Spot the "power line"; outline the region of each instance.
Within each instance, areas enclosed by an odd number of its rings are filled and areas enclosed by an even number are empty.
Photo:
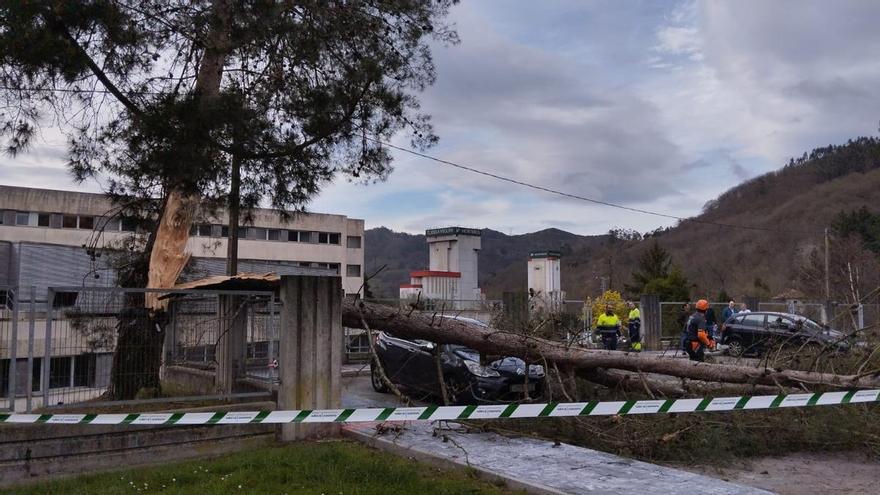
[[[733,224],[683,217],[651,210],[636,208],[569,193],[511,178],[453,162],[368,137],[364,138],[370,141],[403,152],[439,163],[477,174],[540,191],[572,199],[647,215],[676,220],[682,222],[690,222],[727,228],[780,233],[815,235],[822,232],[789,230],[747,225]],[[11,90],[77,93],[110,93],[109,91],[97,89],[87,90],[76,88],[16,88],[5,86],[0,86],[0,90]],[[131,92],[135,94],[142,92]]]
[[[722,227],[780,233],[805,234],[816,234],[821,232],[786,230],[766,227],[732,224],[692,218],[687,218],[655,211],[631,207],[565,192],[507,177],[468,166],[446,160],[367,137],[366,139],[381,145],[453,167],[473,173],[529,188],[569,198],[633,212],[676,220],[683,222],[685,221]]]

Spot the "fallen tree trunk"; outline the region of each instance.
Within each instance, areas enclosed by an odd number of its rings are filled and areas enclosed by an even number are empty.
[[[770,395],[782,393],[796,393],[796,389],[747,384],[711,382],[688,379],[665,375],[645,374],[621,370],[596,368],[579,371],[578,376],[588,381],[605,386],[609,388],[640,393],[647,392],[651,395],[661,396],[665,398],[679,398],[695,396],[750,395]]]
[[[562,343],[480,326],[450,318],[346,299],[343,304],[343,324],[348,327],[363,328],[362,318],[371,328],[390,332],[397,336],[443,343],[454,343],[464,345],[485,353],[515,356],[533,362],[545,360],[561,368],[579,371],[601,368],[674,376],[708,382],[732,383],[778,387],[808,388],[814,386],[837,388],[880,388],[880,373],[865,375],[841,375],[790,370],[704,363],[617,351],[594,350],[567,346]]]

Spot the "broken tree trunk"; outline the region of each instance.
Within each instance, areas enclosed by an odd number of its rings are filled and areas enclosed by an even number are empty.
[[[517,356],[527,361],[538,362],[545,359],[563,369],[586,370],[601,368],[675,376],[700,381],[784,387],[802,387],[819,386],[841,388],[880,388],[880,374],[858,376],[695,362],[627,352],[583,349],[535,337],[482,327],[458,320],[385,306],[346,299],[343,305],[343,322],[346,327],[362,328],[361,317],[371,328],[387,331],[402,337],[423,339],[439,343],[457,343],[485,353]]]

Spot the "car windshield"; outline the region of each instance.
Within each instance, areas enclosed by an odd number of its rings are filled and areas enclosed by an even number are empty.
[[[822,327],[818,324],[808,319],[802,319],[798,321],[802,323],[804,329],[811,332],[818,332],[822,331]]]

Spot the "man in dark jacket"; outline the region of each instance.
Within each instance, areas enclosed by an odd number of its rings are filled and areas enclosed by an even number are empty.
[[[701,299],[696,304],[696,311],[689,318],[686,327],[686,332],[687,336],[684,348],[690,359],[696,361],[705,361],[705,348],[715,349],[716,345],[715,342],[708,333],[705,314],[709,307],[708,301]]]
[[[725,308],[722,313],[722,318],[721,323],[724,323],[734,315],[737,313],[735,306],[735,301],[731,300],[729,303],[728,307]]]

